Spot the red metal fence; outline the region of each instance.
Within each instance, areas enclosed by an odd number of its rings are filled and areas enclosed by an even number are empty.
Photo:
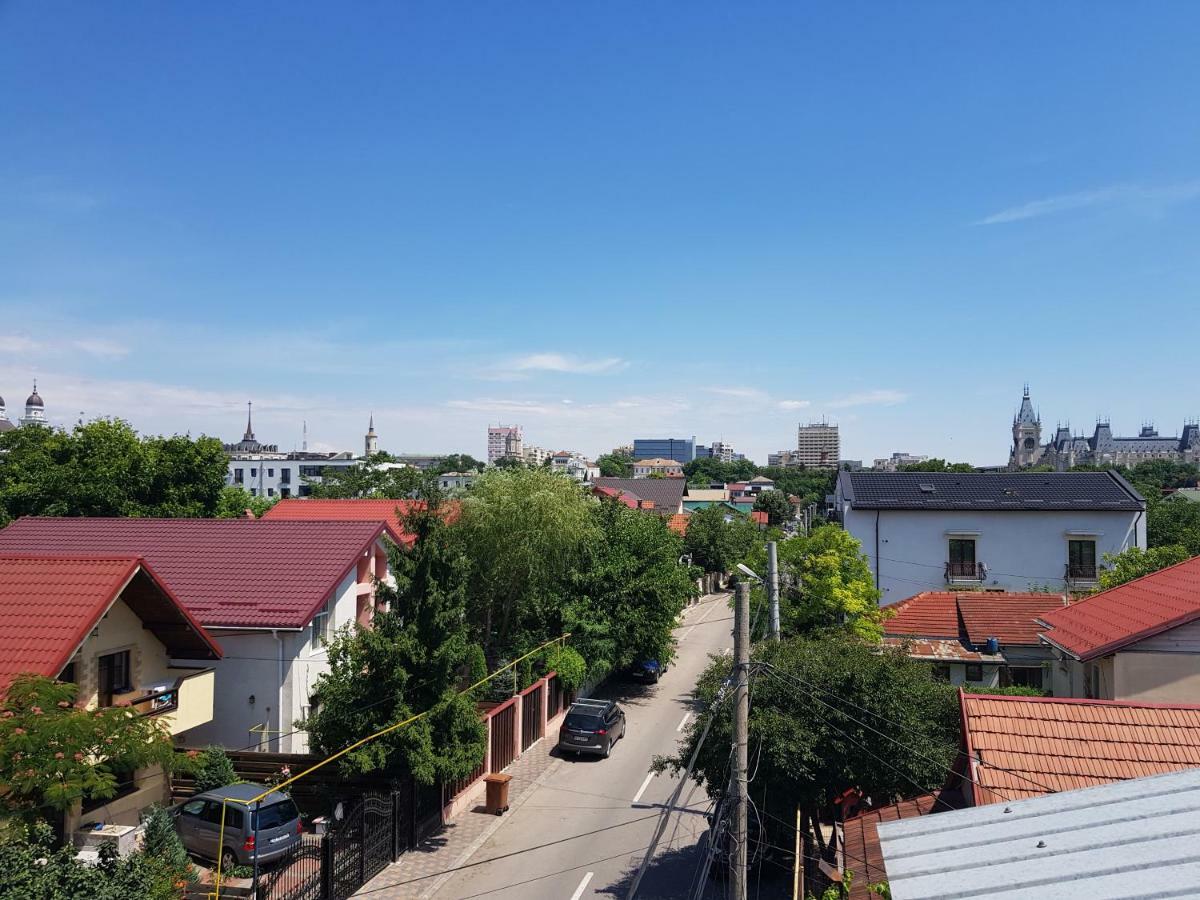
[[[515,740],[516,718],[517,710],[515,697],[490,712],[490,767],[492,772],[500,772],[514,761],[517,753]]]
[[[533,744],[544,736],[545,723],[543,719],[543,699],[545,695],[545,681],[540,681],[534,686],[526,690],[521,697],[522,711],[522,719],[521,752],[525,752]]]

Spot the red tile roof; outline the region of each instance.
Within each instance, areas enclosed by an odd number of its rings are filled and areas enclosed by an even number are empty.
[[[1061,595],[1038,593],[993,592],[930,592],[916,595],[887,608],[895,611],[895,615],[884,622],[885,635],[951,639],[965,638],[969,644],[983,645],[989,637],[997,637],[1002,645],[1038,645],[1040,628],[1035,620],[1042,614],[1061,607],[1063,602]]]
[[[879,896],[869,890],[870,885],[888,881],[877,829],[882,823],[921,816],[960,807],[962,804],[957,792],[937,791],[873,808],[846,819],[843,824],[844,869],[854,874],[848,896],[852,900],[874,900]]]
[[[0,555],[0,691],[4,690],[17,674],[30,673],[53,677],[57,676],[95,625],[118,599],[123,597],[135,612],[151,624],[146,625],[164,642],[170,652],[178,650],[190,653],[189,658],[220,658],[220,648],[140,558],[133,556],[4,555]]]
[[[965,745],[975,785],[966,785],[974,794],[976,805],[1013,800],[1200,766],[1200,706],[1179,706],[1112,701],[960,694]]]
[[[192,615],[206,627],[225,626],[304,628],[362,556],[385,533],[382,522],[276,521],[237,519],[30,518],[22,518],[0,531],[0,553],[126,554],[144,557]]]
[[[769,516],[767,512],[763,511],[751,511],[750,516],[755,523],[761,525],[767,525],[769,521]]]
[[[955,662],[980,662],[985,659],[984,654],[969,648],[958,639],[916,638],[903,636],[885,636],[880,643],[886,647],[903,649],[910,658],[921,660]],[[987,659],[991,661],[1004,662],[997,656],[988,655]]]
[[[1200,618],[1200,555],[1087,598],[1066,609],[1049,612],[1040,617],[1047,627],[1042,633],[1053,644],[1084,661],[1106,655],[1138,641]]]
[[[685,535],[687,531],[689,516],[688,514],[672,514],[668,521],[668,526],[671,531],[681,535]]]
[[[410,544],[415,540],[414,536],[406,533],[403,519],[418,501],[370,498],[347,499],[286,498],[279,501],[260,517],[265,520],[348,521],[362,521],[385,522],[389,536],[396,543]]]

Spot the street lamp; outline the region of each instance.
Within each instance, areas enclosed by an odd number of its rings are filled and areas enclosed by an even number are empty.
[[[770,632],[773,639],[778,642],[780,635],[779,585],[776,541],[769,541],[767,545],[768,567],[766,581],[747,566],[741,563],[736,564],[737,569],[745,575],[761,584],[766,584],[770,609]]]

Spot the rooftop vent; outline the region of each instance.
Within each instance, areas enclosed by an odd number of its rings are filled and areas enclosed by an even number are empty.
[[[920,483],[919,488],[922,493],[930,494],[935,493],[935,488],[933,484],[929,483]]]

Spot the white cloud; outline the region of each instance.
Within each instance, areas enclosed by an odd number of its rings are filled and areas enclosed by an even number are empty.
[[[765,399],[767,395],[764,391],[758,389],[745,387],[711,387],[703,389],[707,392],[716,395],[739,399],[756,400],[760,400]]]
[[[84,338],[71,341],[73,347],[92,356],[103,359],[118,359],[126,356],[131,352],[129,348],[115,341],[102,338]]]
[[[627,368],[628,362],[618,357],[609,357],[594,359],[589,359],[557,353],[535,353],[516,358],[508,364],[509,368],[519,372],[531,372],[544,371],[577,374],[608,374],[617,372]]]
[[[17,335],[0,335],[0,352],[15,354],[33,353],[41,349],[41,345],[29,338]]]
[[[1160,213],[1172,205],[1189,201],[1200,197],[1200,179],[1176,184],[1155,187],[1133,184],[1120,184],[1087,191],[1056,195],[1007,208],[977,221],[976,225],[1004,224],[1076,210],[1107,205],[1124,205],[1142,208],[1154,213]]]
[[[778,402],[779,408],[786,410],[794,410],[807,408],[811,406],[811,401],[807,400],[782,400]]]
[[[888,406],[902,403],[908,399],[908,395],[901,391],[890,389],[877,389],[868,391],[855,393],[831,400],[824,405],[833,409],[872,405],[879,405]]]

